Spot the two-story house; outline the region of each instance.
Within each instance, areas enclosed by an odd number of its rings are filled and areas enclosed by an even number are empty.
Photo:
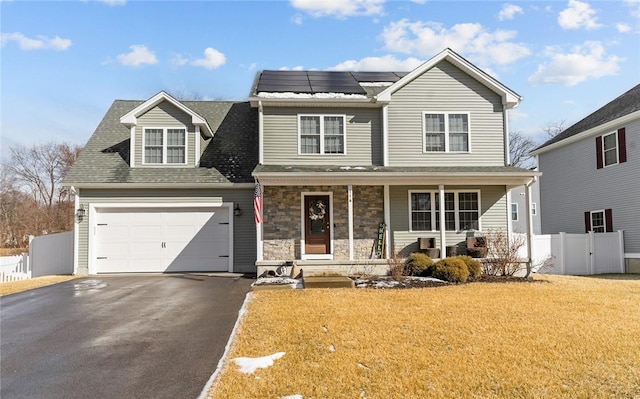
[[[76,270],[81,273],[128,271],[211,271],[261,272],[294,260],[303,267],[347,268],[355,264],[378,264],[383,272],[386,259],[395,254],[406,255],[417,250],[417,238],[431,238],[443,256],[465,246],[466,237],[491,229],[508,229],[510,212],[507,193],[514,188],[532,183],[538,172],[508,166],[508,110],[520,104],[520,96],[448,48],[409,73],[379,72],[261,71],[256,77],[247,103],[179,101],[163,92],[146,101],[116,101],[96,130],[65,182],[77,191],[77,207],[87,213],[76,225]]]
[[[640,84],[631,89],[568,128],[536,149],[532,154],[537,155],[540,171],[545,174],[540,179],[540,200],[543,206],[541,220],[543,235],[564,232],[571,233],[624,231],[624,245],[626,272],[640,274]]]

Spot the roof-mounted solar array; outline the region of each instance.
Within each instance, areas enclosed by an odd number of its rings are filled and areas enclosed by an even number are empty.
[[[391,72],[348,72],[326,71],[268,71],[262,71],[257,84],[256,92],[286,93],[285,92],[316,94],[314,93],[325,93],[366,94],[366,92],[360,85],[361,82],[386,82],[395,83],[407,73]]]

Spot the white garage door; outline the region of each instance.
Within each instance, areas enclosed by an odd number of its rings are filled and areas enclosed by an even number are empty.
[[[197,271],[230,271],[230,239],[229,207],[217,207],[215,208],[174,208],[144,209],[100,208],[96,209],[94,262],[96,273],[123,272],[174,272]]]

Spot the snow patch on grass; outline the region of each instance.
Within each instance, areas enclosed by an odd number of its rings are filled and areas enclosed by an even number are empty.
[[[239,368],[239,372],[246,374],[251,374],[255,372],[258,368],[267,368],[273,365],[275,360],[279,359],[285,355],[285,352],[278,352],[271,355],[255,358],[244,357],[234,358],[233,360]]]

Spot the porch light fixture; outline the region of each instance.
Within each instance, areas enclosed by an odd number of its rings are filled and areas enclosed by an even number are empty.
[[[79,207],[76,211],[76,219],[78,223],[83,221],[82,220],[84,219],[86,211],[85,210],[83,205],[81,203]]]
[[[234,210],[234,215],[237,216],[241,216],[242,214],[242,210],[240,208],[238,203],[236,203]]]

